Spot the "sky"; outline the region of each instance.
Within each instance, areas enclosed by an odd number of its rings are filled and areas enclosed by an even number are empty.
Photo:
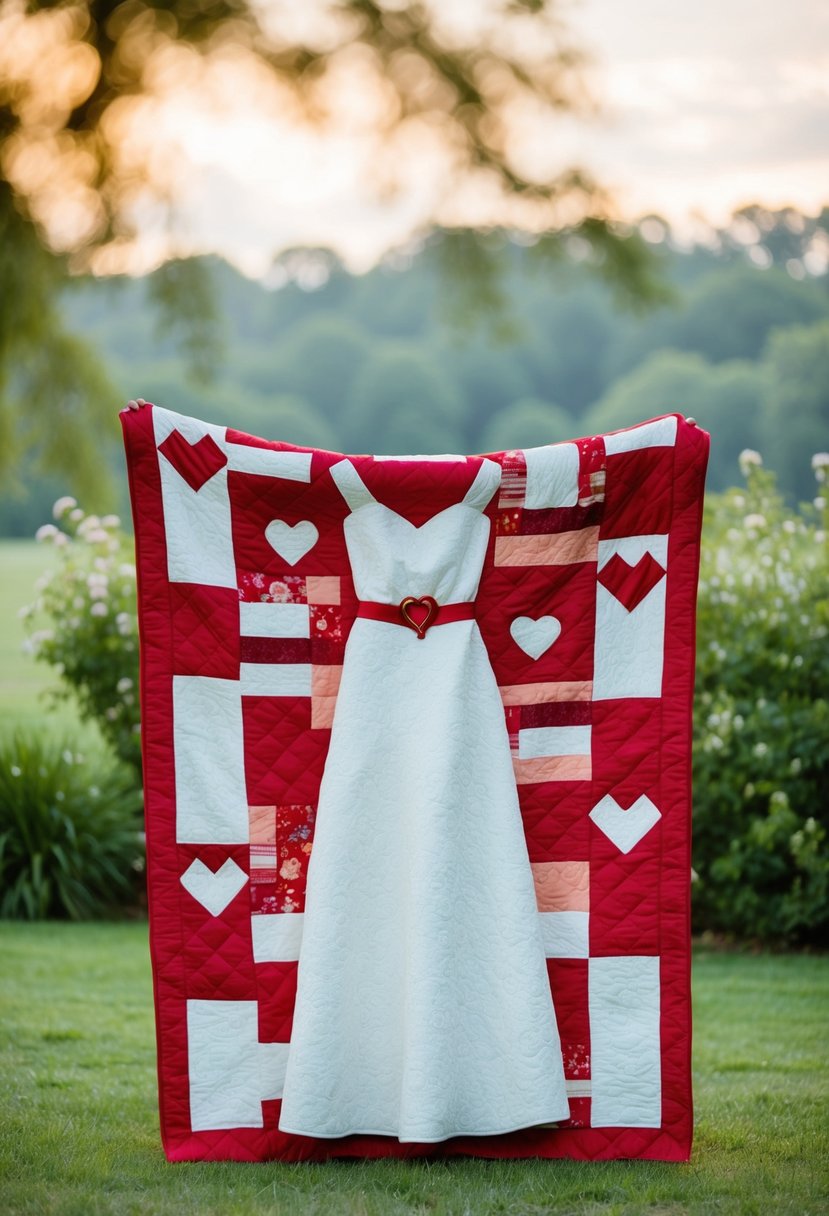
[[[790,205],[813,215],[829,200],[829,4],[819,1],[696,0],[693,6],[650,0],[561,0],[559,8],[572,40],[592,56],[584,76],[600,108],[599,115],[521,114],[512,149],[524,170],[547,172],[577,164],[587,169],[614,195],[620,219],[656,212],[668,219],[679,242],[702,238],[709,225],[724,225],[733,209],[754,202],[774,208]],[[355,273],[366,271],[391,248],[404,248],[435,215],[442,222],[497,222],[485,192],[459,191],[445,198],[446,163],[428,140],[413,139],[396,151],[403,187],[396,199],[377,200],[368,189],[374,146],[369,134],[372,103],[347,87],[336,92],[339,134],[327,139],[297,129],[278,102],[264,103],[260,84],[231,62],[221,78],[191,83],[157,114],[153,132],[179,144],[181,167],[177,249],[181,254],[218,251],[247,275],[267,281],[274,256],[284,248],[304,244],[332,246]],[[162,258],[166,242],[149,211],[141,219],[145,230],[131,269],[148,269]],[[482,12],[482,0],[442,0],[444,19],[462,27]]]

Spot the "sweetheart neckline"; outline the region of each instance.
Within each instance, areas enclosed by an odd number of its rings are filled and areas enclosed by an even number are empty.
[[[369,496],[369,500],[350,510],[347,518],[367,506],[379,506],[396,518],[400,519],[415,531],[419,531],[436,519],[459,506],[467,507],[484,517],[487,508],[497,487],[502,483],[503,469],[499,462],[487,456],[482,456],[480,465],[464,494],[463,498],[431,516],[420,525],[413,524],[402,514],[378,500],[366,484],[351,458],[344,456],[336,464],[347,464],[363,489]],[[484,507],[477,507],[466,501],[475,486],[484,468],[488,465],[494,466],[498,471],[498,477],[491,494]]]

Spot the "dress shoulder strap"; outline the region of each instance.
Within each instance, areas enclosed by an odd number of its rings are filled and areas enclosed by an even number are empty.
[[[484,457],[473,481],[461,502],[476,508],[483,510],[491,499],[496,487],[500,482],[502,471],[500,463],[489,458]]]
[[[376,501],[349,458],[343,458],[330,466],[331,475],[352,511],[367,503]]]

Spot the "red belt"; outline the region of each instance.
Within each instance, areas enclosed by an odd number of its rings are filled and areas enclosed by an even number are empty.
[[[475,618],[475,601],[440,604],[432,597],[427,595],[420,597],[406,596],[397,604],[374,601],[360,601],[356,615],[361,617],[393,623],[409,627],[415,630],[419,638],[423,638],[427,629],[433,625]],[[422,619],[416,620],[411,616],[411,607],[422,607],[427,611]]]

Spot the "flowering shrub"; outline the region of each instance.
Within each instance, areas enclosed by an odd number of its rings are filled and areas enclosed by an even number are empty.
[[[145,846],[141,796],[131,767],[113,759],[79,753],[68,737],[58,740],[40,733],[18,730],[0,741],[0,917],[11,919],[67,918],[77,920],[143,910],[145,903]]]
[[[763,467],[758,453],[746,449],[739,458],[746,488],[706,495],[698,598],[694,773],[694,853],[693,919],[697,927],[782,943],[818,941],[829,929],[829,801],[826,796],[829,773],[829,564],[827,560],[827,503],[823,491],[829,468],[829,453],[816,453],[812,463],[820,493],[793,514],[777,492],[775,475]]]
[[[23,647],[56,669],[62,682],[46,692],[53,702],[76,698],[82,720],[97,720],[104,738],[111,744],[118,757],[141,770],[138,688],[138,648],[136,626],[136,574],[133,541],[120,528],[120,521],[116,515],[86,515],[73,497],[63,496],[54,503],[53,516],[61,524],[45,523],[36,532],[37,541],[57,546],[61,558],[56,569],[45,572],[36,583],[37,600],[21,609],[28,632]],[[46,627],[34,628],[42,616],[46,619]]]

